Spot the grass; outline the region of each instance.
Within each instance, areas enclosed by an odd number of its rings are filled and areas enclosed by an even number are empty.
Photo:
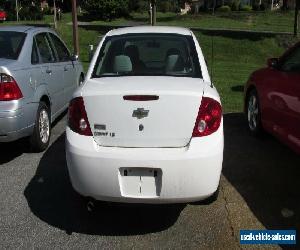
[[[228,36],[213,36],[213,42],[214,54],[212,58],[212,37],[197,31],[196,35],[208,64],[208,67],[212,76],[212,79],[221,97],[224,112],[241,112],[243,109],[243,87],[251,73],[255,70],[266,65],[267,58],[279,56],[284,50],[278,43],[278,38],[276,37],[269,38],[264,36],[254,39],[251,37],[241,39]]]
[[[179,26],[196,28],[213,29],[223,29],[246,30],[262,31],[285,32],[293,32],[294,16],[294,12],[290,11],[284,12],[280,11],[268,12],[257,12],[252,11],[248,12],[231,12],[227,13],[217,12],[213,15],[208,13],[203,13],[196,15],[187,15],[181,16],[174,13],[157,13],[157,25]],[[91,21],[91,24],[98,25],[111,25],[109,26],[118,25],[145,25],[149,24],[149,16],[147,12],[142,13],[132,13],[130,18],[120,18],[109,22],[98,20]],[[78,19],[85,21],[85,19],[80,18]]]
[[[285,12],[277,11],[275,12],[242,12],[222,13],[218,13],[218,12],[214,15],[203,13],[204,14],[194,15],[178,16],[165,21],[163,19],[157,23],[161,25],[169,25],[191,27],[207,28],[222,29],[239,29],[248,30],[263,31],[286,32],[293,32],[294,12]]]
[[[87,30],[83,28],[79,28],[79,44],[80,50],[79,57],[83,65],[85,71],[87,71],[89,64],[89,45],[93,45],[96,46],[99,42],[103,34],[96,31],[91,30]],[[73,42],[73,38],[72,27],[71,25],[65,25],[65,23],[59,23],[58,26],[57,32],[62,38],[70,49],[71,50]]]
[[[214,55],[212,61],[212,36],[207,32],[195,32],[198,39],[203,50],[204,55],[208,63],[209,70],[213,72],[212,77],[214,83],[219,91],[223,105],[224,112],[241,112],[243,107],[243,86],[247,80],[252,71],[265,65],[267,58],[279,56],[285,49],[284,47],[292,38],[288,36],[283,37],[263,35],[236,33],[223,33],[213,36],[213,41]],[[273,17],[271,14],[261,13],[252,15],[252,26],[249,26],[247,20],[249,13],[243,13],[240,19],[233,17],[229,18],[219,14],[215,18],[208,15],[200,16],[195,18],[188,16],[174,19],[174,14],[167,13],[158,15],[160,24],[187,26],[202,25],[201,27],[220,28],[239,28],[248,27],[254,30],[258,29],[257,23],[261,20],[262,29],[268,28],[274,30],[289,31],[282,28],[290,22],[290,13],[286,13],[283,18],[285,20],[282,25],[275,28],[273,21],[277,18],[280,13],[275,12]],[[89,26],[85,28],[79,28],[80,57],[86,71],[89,65],[88,50],[88,44],[98,45],[100,37],[105,33],[102,31],[97,31]],[[66,24],[72,20],[70,14],[65,14],[62,21],[59,22],[57,31],[70,48],[72,48],[72,26]],[[147,17],[143,14],[135,13],[131,20],[119,19],[109,23],[95,20],[93,24],[110,25],[117,24],[118,22],[123,24],[127,21],[134,22],[145,22]],[[52,22],[52,16],[46,16],[45,20],[38,23],[43,24]],[[37,23],[28,21],[20,23],[24,24]],[[14,22],[5,22],[4,24],[17,24]]]

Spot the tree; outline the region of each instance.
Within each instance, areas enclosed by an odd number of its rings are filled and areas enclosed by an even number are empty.
[[[129,8],[128,1],[129,0],[87,0],[83,1],[82,6],[89,14],[96,18],[99,18],[105,20],[111,20],[118,17],[127,16],[129,13],[128,6]]]
[[[156,25],[156,0],[150,0],[151,8],[151,18],[150,22],[151,20],[151,25],[154,25],[152,26]]]
[[[24,20],[40,20],[43,18],[43,14],[40,7],[40,1],[38,0],[16,0],[15,3],[15,7],[17,18],[17,19]]]

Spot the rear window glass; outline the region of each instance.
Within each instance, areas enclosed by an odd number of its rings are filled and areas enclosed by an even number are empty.
[[[108,77],[128,75],[137,76],[141,75],[152,76],[156,75],[167,76],[202,77],[198,58],[194,42],[191,36],[187,36],[174,34],[130,34],[128,35],[124,35],[107,37],[102,47],[95,65],[93,76],[94,78],[101,77]]]
[[[18,57],[21,51],[24,41],[26,37],[26,33],[21,32],[1,31],[0,32],[0,58],[13,59],[15,60],[19,58]]]

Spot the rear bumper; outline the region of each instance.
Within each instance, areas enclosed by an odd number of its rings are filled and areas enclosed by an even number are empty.
[[[29,109],[28,108],[20,107],[20,105],[16,103],[6,103],[5,105],[14,107],[17,107],[14,109],[3,109],[4,105],[0,106],[0,142],[7,142],[14,141],[20,138],[30,135],[32,132],[33,127],[33,123],[31,120],[31,123],[28,121],[28,113]],[[27,124],[32,124],[30,126]]]
[[[210,136],[199,138],[193,138],[188,146],[183,148],[129,148],[101,147],[96,144],[92,137],[81,136],[75,133],[68,128],[66,132],[66,153],[68,168],[72,185],[77,192],[84,196],[91,197],[98,200],[117,202],[140,203],[173,203],[197,201],[207,198],[215,192],[219,184],[223,158],[223,131],[222,126],[217,132]],[[159,180],[155,180],[156,192],[133,194],[128,193],[126,189],[131,185],[135,188],[136,183],[131,182],[122,175],[123,169],[157,169],[160,173]],[[142,189],[152,188],[151,185],[144,187],[146,182],[141,181]]]

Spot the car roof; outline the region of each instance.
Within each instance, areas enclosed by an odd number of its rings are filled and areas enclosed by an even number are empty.
[[[0,27],[0,31],[8,31],[19,32],[30,33],[36,31],[53,32],[53,30],[51,28],[43,27],[28,26],[22,25],[19,25],[15,26],[2,26]]]
[[[187,35],[191,35],[191,30],[190,30],[186,28],[170,26],[136,26],[134,27],[119,28],[117,29],[112,30],[106,35],[110,36],[114,36],[127,34],[152,33],[157,33],[174,34]]]

